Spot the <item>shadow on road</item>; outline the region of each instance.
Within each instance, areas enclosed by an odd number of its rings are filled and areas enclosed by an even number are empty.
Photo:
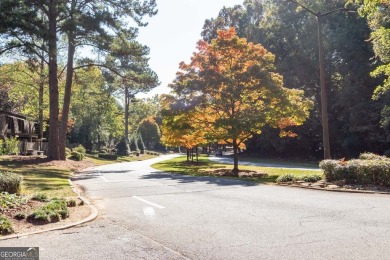
[[[171,180],[176,181],[181,184],[187,184],[194,183],[198,184],[200,183],[209,184],[213,184],[223,186],[238,186],[236,185],[245,186],[255,186],[260,184],[250,181],[239,180],[225,177],[223,178],[219,177],[207,176],[191,176],[172,173],[156,172],[158,171],[143,175],[139,178],[147,180],[156,180],[154,181],[163,180]]]

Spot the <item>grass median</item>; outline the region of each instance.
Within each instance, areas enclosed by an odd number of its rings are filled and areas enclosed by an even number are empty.
[[[213,172],[221,170],[229,170],[233,168],[233,165],[229,164],[224,164],[211,161],[209,159],[207,156],[199,156],[199,162],[188,162],[186,156],[183,156],[172,159],[154,164],[152,166],[153,168],[167,172],[179,174],[189,175],[196,176],[215,176]],[[279,176],[287,174],[290,174],[298,177],[307,175],[322,174],[322,172],[314,169],[300,169],[277,167],[267,167],[255,166],[239,165],[240,171],[246,171],[266,173],[267,174],[260,177],[231,177],[233,178],[242,179],[259,182],[260,183],[274,183]]]

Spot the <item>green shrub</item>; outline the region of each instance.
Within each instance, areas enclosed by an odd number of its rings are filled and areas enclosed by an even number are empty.
[[[34,223],[40,224],[44,224],[48,223],[57,222],[62,218],[63,219],[69,216],[69,214],[66,203],[64,200],[57,199],[53,199],[48,203],[32,213],[27,217],[27,221]]]
[[[14,231],[12,224],[4,215],[0,215],[0,234],[3,235],[12,234]]]
[[[28,202],[28,198],[27,197],[23,197],[15,194],[10,194],[7,192],[4,192],[0,193],[0,208],[4,210],[4,209],[11,208],[15,208],[23,204],[25,204]]]
[[[86,149],[81,145],[78,146],[73,148],[72,151],[75,152],[81,153],[83,156],[83,158],[86,154]]]
[[[336,178],[335,167],[339,165],[340,161],[334,160],[324,160],[320,162],[319,167],[324,171],[324,175],[326,180],[329,181],[339,180],[341,178],[337,177]]]
[[[14,173],[8,172],[0,172],[0,192],[7,192],[11,194],[18,193],[19,193],[21,189],[21,184],[22,178],[18,175]]]
[[[390,158],[385,157],[387,156],[382,156],[372,153],[362,153],[361,155],[360,153],[359,159],[364,160],[389,160],[390,162]]]
[[[82,161],[84,158],[84,154],[81,153],[76,151],[72,151],[71,156],[70,155],[69,159],[77,161]]]
[[[65,200],[61,199],[54,199],[44,206],[43,207],[44,209],[51,210],[58,212],[62,218],[65,218],[69,216],[69,213],[67,208],[67,204]]]
[[[71,152],[72,152],[70,148],[66,147],[65,150],[66,158],[69,158],[71,156]]]
[[[346,161],[325,160],[320,163],[320,167],[324,170],[325,179],[328,181],[344,180],[349,183],[370,184],[382,185],[386,186],[390,186],[390,161],[386,158],[381,156],[377,156],[370,154],[365,154],[360,157],[365,159],[357,159]]]
[[[66,206],[69,207],[76,207],[77,204],[75,200],[73,199],[68,200],[66,202]]]
[[[276,180],[276,182],[280,183],[283,182],[288,182],[295,181],[296,179],[296,177],[294,175],[290,174],[283,174],[285,175],[280,175]]]
[[[99,158],[110,160],[117,160],[118,156],[117,155],[107,154],[99,154]]]
[[[31,223],[41,224],[45,224],[50,223],[57,222],[60,220],[60,216],[57,212],[49,210],[43,209],[38,209],[32,213],[27,217],[27,221]]]
[[[139,133],[137,140],[137,144],[140,151],[140,154],[144,154],[145,152],[145,145],[142,137]]]
[[[297,177],[296,179],[299,180],[307,182],[316,182],[322,179],[322,176],[318,174],[312,174],[308,175],[305,175]]]
[[[4,141],[4,153],[9,155],[13,155],[18,154],[19,150],[19,146],[18,148],[19,140],[18,142],[17,138],[5,138]]]
[[[130,149],[130,150],[135,152],[138,153],[140,152],[137,141],[138,138],[136,137],[138,136],[132,135],[129,141]]]
[[[49,200],[48,196],[46,194],[42,193],[37,193],[33,195],[31,199],[34,200],[44,202],[48,202]]]
[[[17,212],[14,216],[14,218],[18,220],[22,220],[26,218],[26,214],[23,212]]]
[[[0,139],[0,155],[4,155],[5,154],[4,143],[3,139]]]
[[[117,155],[120,156],[128,156],[130,153],[129,140],[125,137],[123,137],[119,143],[118,143],[116,147],[117,149]]]

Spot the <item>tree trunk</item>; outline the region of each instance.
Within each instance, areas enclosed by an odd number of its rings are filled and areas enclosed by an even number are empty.
[[[69,114],[70,110],[70,106],[72,90],[73,79],[74,67],[73,68],[75,49],[75,45],[72,31],[68,35],[68,52],[67,67],[66,76],[65,89],[63,105],[61,122],[60,131],[59,144],[59,148],[60,160],[66,160],[65,150],[66,144],[66,138],[68,127]]]
[[[191,161],[190,160],[190,152],[188,148],[186,148],[187,154],[187,162]]]
[[[59,117],[59,97],[57,73],[58,68],[57,61],[57,0],[49,0],[49,14],[48,18],[49,28],[49,95],[50,99],[49,104],[50,109],[49,122],[50,127],[49,132],[48,155],[48,159],[55,160],[59,159],[58,141],[59,135],[59,130],[58,126],[59,122],[58,115]]]
[[[128,86],[125,86],[125,130],[124,134],[125,138],[128,138],[129,133],[128,124],[129,110],[130,100]]]
[[[234,158],[233,156],[234,162],[234,166],[232,172],[235,176],[238,176],[239,169],[238,168],[238,147],[237,140],[235,139],[233,139],[233,146]]]
[[[42,146],[43,130],[43,119],[44,103],[43,105],[44,99],[44,84],[45,80],[44,73],[44,62],[43,57],[40,62],[40,74],[39,93],[39,118],[39,122],[38,139],[40,140],[39,143],[39,150],[42,150]]]
[[[75,45],[74,32],[72,31],[76,28],[70,28],[67,34],[68,40],[68,49],[67,66],[66,77],[64,98],[63,105],[61,123],[60,129],[59,144],[59,150],[60,160],[66,160],[65,148],[66,146],[66,137],[68,128],[68,124],[71,98],[73,81],[74,67],[74,58],[76,46]],[[70,19],[73,20],[73,15],[75,7],[75,0],[71,2]]]
[[[317,16],[318,28],[318,38],[319,52],[320,74],[320,78],[321,100],[321,113],[322,117],[323,139],[324,159],[330,159],[331,157],[330,147],[329,134],[328,117],[328,113],[327,109],[328,107],[327,94],[325,80],[325,76],[324,57],[323,50],[322,27],[322,19],[321,15]]]

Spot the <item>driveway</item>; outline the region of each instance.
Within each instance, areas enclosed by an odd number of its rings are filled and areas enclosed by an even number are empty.
[[[269,185],[260,185],[244,181],[210,177],[193,177],[159,172],[149,167],[152,163],[175,156],[169,155],[146,161],[103,166],[90,169],[78,176],[75,182],[85,188],[86,194],[98,208],[100,215],[96,221],[77,228],[33,236],[16,240],[0,241],[0,246],[40,246],[42,259],[228,259],[388,259],[390,254],[390,197],[385,195],[375,195],[325,192]]]

